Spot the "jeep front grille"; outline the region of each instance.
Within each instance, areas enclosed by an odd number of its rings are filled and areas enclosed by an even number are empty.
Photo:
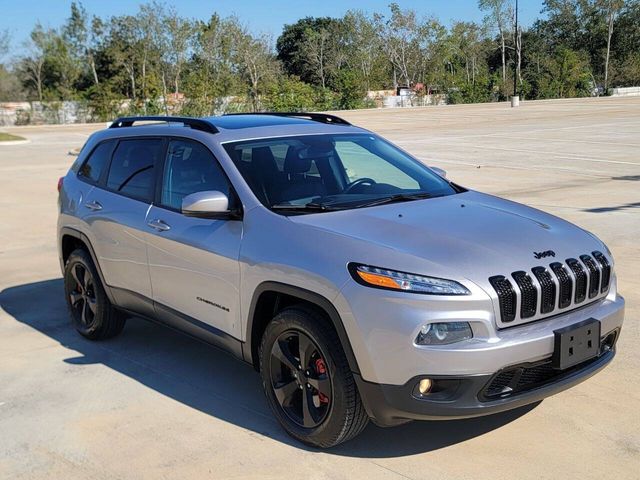
[[[602,269],[602,280],[601,293],[604,293],[607,289],[610,281],[611,269],[610,264],[606,257],[599,251],[595,251],[591,253],[598,261]]]
[[[585,270],[580,263],[575,259],[571,258],[566,260],[567,265],[569,266],[574,275],[575,279],[576,288],[575,289],[575,304],[580,303],[585,300],[586,294],[587,278]]]
[[[548,313],[554,310],[556,301],[556,286],[548,270],[544,267],[534,267],[532,270],[541,288],[541,299],[540,312],[544,314]]]
[[[559,288],[559,294],[558,307],[561,309],[568,307],[571,303],[573,285],[573,281],[564,265],[558,262],[555,262],[549,265],[558,280]]]
[[[504,322],[509,322],[515,320],[517,298],[511,282],[503,276],[495,276],[488,279],[498,294],[500,313]]]
[[[536,312],[537,300],[537,290],[530,276],[524,271],[518,271],[511,274],[520,290],[521,294],[521,303],[520,314],[521,318],[528,318],[534,316]]]
[[[589,271],[589,298],[595,297],[600,291],[600,271],[596,265],[593,259],[588,255],[581,255],[580,258]]]
[[[489,281],[497,295],[500,324],[505,327],[535,320],[559,313],[561,310],[579,306],[588,298],[592,300],[599,296],[603,296],[608,291],[612,273],[610,261],[601,252],[595,251],[591,255],[585,254],[575,258],[569,258],[563,263],[558,262],[533,267],[530,272],[522,270],[513,272],[510,276],[498,275],[490,277]]]

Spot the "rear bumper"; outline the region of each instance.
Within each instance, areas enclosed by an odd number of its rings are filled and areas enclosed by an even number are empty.
[[[448,420],[489,415],[531,404],[572,387],[594,375],[611,362],[615,355],[615,347],[592,360],[566,372],[560,372],[554,379],[535,388],[495,399],[487,399],[484,395],[487,386],[497,374],[468,375],[464,376],[430,376],[431,379],[448,386],[445,391],[418,398],[414,394],[415,386],[423,376],[415,377],[402,386],[377,384],[365,381],[359,375],[355,376],[362,400],[371,419],[380,426],[391,426],[403,423],[409,420]]]

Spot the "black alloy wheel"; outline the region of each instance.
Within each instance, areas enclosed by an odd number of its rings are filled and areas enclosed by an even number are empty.
[[[95,283],[92,274],[80,262],[73,265],[70,271],[75,283],[69,294],[69,301],[71,306],[71,310],[75,321],[88,328],[95,320],[97,308],[97,301],[95,289]]]
[[[277,313],[266,326],[258,349],[259,367],[266,399],[276,418],[285,431],[294,438],[313,447],[329,448],[352,438],[359,434],[367,425],[369,418],[363,405],[349,364],[336,331],[328,317],[321,311],[307,304],[288,306]]]
[[[324,356],[319,348],[307,334],[294,330],[289,330],[281,334],[273,344],[271,351],[270,372],[271,385],[278,403],[286,415],[296,424],[305,428],[314,428],[321,424],[326,419],[331,407],[332,393],[331,381]]]

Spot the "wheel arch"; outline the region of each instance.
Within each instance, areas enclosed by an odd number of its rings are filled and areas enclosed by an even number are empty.
[[[321,312],[329,319],[337,334],[352,372],[359,375],[359,370],[353,350],[340,315],[331,302],[325,297],[317,293],[295,286],[278,282],[267,281],[262,283],[255,289],[251,302],[247,319],[246,340],[243,346],[243,356],[245,361],[253,365],[255,369],[259,370],[258,350],[263,332],[268,324],[277,312],[288,306],[303,303]]]
[[[115,304],[114,298],[110,288],[106,282],[96,255],[91,243],[87,236],[80,231],[69,227],[62,227],[60,231],[60,244],[59,251],[61,266],[63,273],[69,255],[77,248],[83,248],[89,253],[98,273],[101,282],[109,301]]]

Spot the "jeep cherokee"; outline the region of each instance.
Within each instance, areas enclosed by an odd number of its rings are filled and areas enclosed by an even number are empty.
[[[329,114],[230,114],[202,119],[175,117],[126,117],[90,137],[67,175],[59,181],[58,243],[67,303],[74,326],[83,336],[96,341],[120,334],[128,314],[161,322],[232,353],[260,372],[268,404],[282,427],[297,440],[319,447],[330,447],[358,435],[370,420],[387,427],[415,419],[450,419],[484,415],[530,404],[575,385],[602,369],[613,358],[624,315],[624,299],[618,294],[612,254],[598,238],[575,225],[535,209],[462,187],[377,135]]]

